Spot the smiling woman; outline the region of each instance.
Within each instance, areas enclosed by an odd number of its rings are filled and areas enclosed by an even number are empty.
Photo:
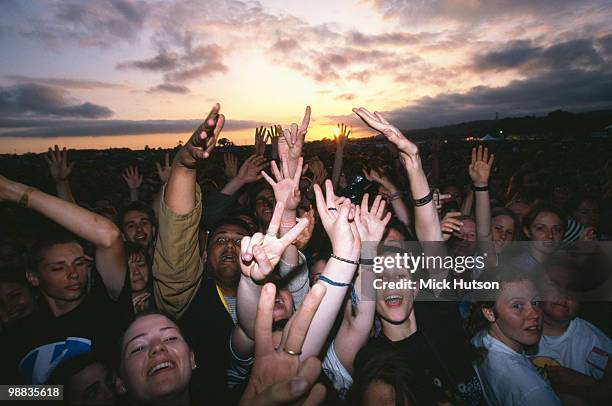
[[[196,367],[194,355],[176,323],[166,314],[149,312],[139,314],[126,330],[121,341],[120,376],[117,382],[117,391],[121,394],[126,394],[134,404],[147,404],[151,405],[172,404],[189,405],[191,401],[189,390],[192,372]]]

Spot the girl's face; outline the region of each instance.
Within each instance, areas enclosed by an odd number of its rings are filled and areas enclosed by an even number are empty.
[[[536,242],[532,245],[535,250],[545,254],[551,254],[556,250],[562,238],[564,230],[564,225],[557,214],[550,212],[540,212],[529,227],[524,227],[524,232],[530,240]]]
[[[484,316],[492,323],[488,331],[491,335],[517,352],[522,352],[524,347],[534,345],[539,341],[541,333],[542,313],[539,294],[533,283],[527,280],[512,282],[502,284],[502,291],[495,304],[495,313],[489,309],[483,309]]]
[[[130,325],[126,332],[122,343],[121,374],[121,380],[124,387],[133,399],[145,403],[153,403],[157,400],[181,393],[187,389],[191,378],[192,371],[195,367],[194,353],[190,351],[189,347],[175,324],[164,316],[154,314],[139,318]]]
[[[491,226],[492,238],[495,244],[496,252],[499,253],[507,246],[507,244],[513,240],[515,226],[513,218],[504,214],[493,217]]]
[[[383,281],[378,283],[382,288],[376,290],[377,297],[376,310],[379,316],[384,320],[393,324],[398,324],[406,321],[409,317],[413,309],[414,301],[417,291],[412,289],[399,289],[397,285],[394,287],[386,283],[398,283],[403,280],[407,281],[410,280],[410,272],[405,269],[386,269],[376,276]]]

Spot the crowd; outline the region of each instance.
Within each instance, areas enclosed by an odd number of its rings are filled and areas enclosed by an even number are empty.
[[[609,141],[566,144],[559,142],[498,143],[479,145],[437,139],[423,143],[412,142],[380,114],[358,107],[352,111],[381,136],[366,144],[352,141],[349,127],[339,124],[334,143],[305,143],[312,110],[307,107],[301,124],[256,129],[254,147],[216,146],[225,121],[217,103],[201,126],[175,150],[114,151],[83,155],[54,147],[42,156],[3,157],[0,178],[0,340],[2,356],[0,384],[63,384],[65,404],[197,405],[201,404],[282,405],[288,404],[409,405],[599,405],[612,401],[612,307],[610,240],[612,233],[612,161]],[[484,269],[462,272],[440,266],[412,271],[398,265],[375,271],[375,259],[406,254],[451,257],[486,257]],[[401,288],[394,281],[498,281],[500,288],[494,290]]]

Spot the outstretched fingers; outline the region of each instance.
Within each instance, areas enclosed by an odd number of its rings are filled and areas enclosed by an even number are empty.
[[[273,352],[274,348],[272,336],[273,310],[275,301],[276,289],[275,285],[272,283],[266,283],[261,291],[255,322],[255,357],[261,357]]]

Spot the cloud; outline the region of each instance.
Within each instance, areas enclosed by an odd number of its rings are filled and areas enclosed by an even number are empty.
[[[503,117],[511,116],[541,114],[558,109],[574,111],[586,111],[612,107],[612,69],[607,67],[596,70],[577,70],[551,71],[525,80],[515,80],[502,87],[477,86],[464,93],[443,93],[433,97],[424,97],[407,106],[388,112],[389,120],[401,128],[424,128],[474,120],[492,118],[497,111]]]
[[[596,42],[592,39],[574,39],[546,47],[534,45],[532,41],[522,40],[513,41],[503,48],[498,50],[493,50],[475,57],[473,62],[475,70],[480,71],[492,70],[499,71],[510,69],[519,69],[523,72],[542,70],[577,68],[589,68],[601,66],[605,60],[600,56],[595,47]]]
[[[160,50],[159,54],[149,59],[124,62],[117,65],[117,69],[127,69],[132,68],[150,71],[166,71],[176,69],[179,63],[179,56],[175,53],[169,53],[163,50]]]
[[[26,115],[92,118],[100,118],[112,116],[113,112],[109,108],[88,102],[82,103],[76,103],[72,101],[67,97],[67,93],[60,89],[31,83],[29,84],[21,84],[10,87],[0,87],[0,117],[19,116]]]
[[[372,46],[388,45],[401,46],[417,44],[421,42],[423,34],[419,35],[403,32],[395,32],[373,35],[367,35],[357,31],[353,31],[348,34],[348,41],[353,45],[369,47]],[[429,35],[435,35],[434,33]]]
[[[144,120],[140,121],[122,120],[69,120],[5,119],[0,118],[0,137],[47,138],[62,136],[84,136],[135,135],[169,133],[190,133],[201,124],[202,120]],[[249,129],[269,124],[256,121],[242,120],[227,120],[224,127],[225,131]]]
[[[38,10],[34,10],[30,7],[25,7],[23,20],[27,23],[19,26],[13,26],[13,30],[26,37],[37,39],[56,46],[63,46],[68,42],[75,42],[80,46],[89,46],[107,48],[115,45],[118,40],[125,41],[132,41],[137,39],[144,25],[150,10],[153,5],[146,2],[134,0],[102,0],[92,1],[64,0],[48,1]]]
[[[86,89],[117,88],[124,88],[125,86],[121,84],[110,83],[92,80],[83,80],[63,78],[35,77],[16,75],[7,75],[6,77],[14,82],[21,84],[28,83],[35,83],[43,85],[55,86],[65,88]]]
[[[346,101],[350,101],[355,99],[356,97],[356,95],[352,93],[344,93],[335,97],[336,100]]]
[[[455,22],[463,25],[486,24],[492,24],[513,18],[538,17],[544,18],[561,13],[575,13],[581,9],[594,9],[609,2],[609,0],[592,0],[588,2],[578,2],[571,0],[458,0],[451,1],[443,0],[414,1],[410,0],[363,0],[383,13],[386,18],[396,18],[403,22],[413,25],[446,22]]]
[[[221,47],[215,44],[210,44],[193,48],[189,45],[187,49],[181,54],[174,52],[168,52],[162,49],[156,56],[144,60],[123,62],[117,65],[117,69],[138,69],[148,71],[165,71],[164,78],[167,82],[185,82],[202,77],[210,76],[215,73],[223,73],[227,72],[229,68],[223,63],[223,51]]]
[[[148,90],[148,92],[164,92],[182,94],[186,94],[190,92],[190,91],[187,87],[180,85],[176,85],[168,83],[162,83]]]

